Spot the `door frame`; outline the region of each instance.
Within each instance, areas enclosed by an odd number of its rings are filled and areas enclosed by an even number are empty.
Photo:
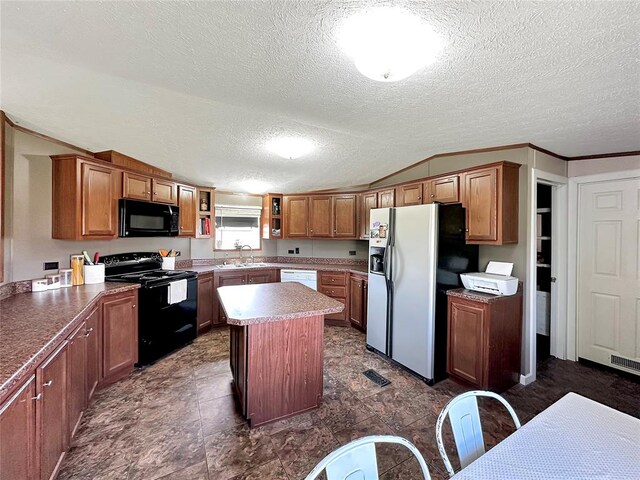
[[[551,275],[556,277],[555,288],[555,295],[551,295],[551,327],[550,334],[551,338],[550,353],[558,358],[566,359],[567,332],[566,323],[559,319],[566,318],[567,272],[566,263],[568,248],[567,239],[568,231],[567,227],[568,205],[568,178],[533,168],[530,178],[529,193],[529,206],[526,279],[525,322],[524,331],[528,333],[528,357],[530,370],[527,374],[520,377],[520,383],[526,385],[535,381],[537,372],[536,334],[536,295],[537,273],[537,184],[542,183],[552,187],[552,267]]]
[[[590,175],[569,178],[569,200],[568,247],[573,253],[568,259],[567,271],[568,275],[567,290],[567,359],[577,361],[578,357],[578,321],[577,312],[578,290],[578,250],[580,246],[577,236],[579,225],[579,197],[581,185],[591,183],[630,179],[640,176],[640,169],[634,169]]]

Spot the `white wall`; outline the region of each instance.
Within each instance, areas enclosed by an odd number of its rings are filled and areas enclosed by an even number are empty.
[[[347,258],[357,260],[366,260],[368,257],[368,242],[357,240],[306,240],[286,239],[277,241],[277,255],[287,257],[302,257],[325,258]],[[300,254],[288,254],[289,250],[294,250],[297,246],[300,250]],[[348,251],[357,251],[355,256],[350,255]]]
[[[640,154],[634,156],[618,157],[584,160],[577,160],[568,162],[568,176],[573,177],[598,174],[612,172],[634,170],[640,169]]]

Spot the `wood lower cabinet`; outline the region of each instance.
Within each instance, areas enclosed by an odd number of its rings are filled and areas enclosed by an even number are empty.
[[[122,177],[122,197],[125,198],[146,201],[152,201],[152,178],[147,176],[137,174],[129,172],[123,172]]]
[[[86,328],[86,354],[87,358],[86,367],[86,404],[88,405],[92,398],[98,386],[100,380],[101,364],[101,352],[102,348],[101,343],[101,309],[97,304],[90,312],[85,320]]]
[[[404,206],[419,205],[423,203],[423,183],[415,183],[413,184],[403,185],[397,188],[396,195],[396,206]]]
[[[247,273],[247,284],[256,284],[273,283],[277,282],[277,271],[274,269],[266,269],[264,270],[259,270]]]
[[[104,300],[102,306],[102,342],[103,348],[101,377],[103,383],[110,383],[119,379],[131,372],[138,358],[138,309],[137,305],[138,293],[134,291],[116,295]]]
[[[68,379],[68,435],[71,439],[75,433],[87,404],[87,342],[86,323],[82,323],[68,338],[68,369],[67,373]]]
[[[22,479],[33,480],[37,479],[36,436],[36,391],[36,382],[34,374],[7,400],[0,407],[0,480]]]
[[[215,290],[220,287],[234,285],[257,284],[279,282],[279,277],[278,270],[266,268],[264,269],[258,269],[246,272],[242,271],[232,271],[216,273],[214,278]],[[214,291],[214,316],[213,325],[226,325],[227,319],[223,308],[219,301],[218,296],[216,291]]]
[[[345,305],[345,309],[341,312],[333,314],[325,315],[325,319],[335,324],[346,326],[350,325],[347,319],[348,306],[347,283],[347,277],[346,272],[334,271],[320,271],[318,274],[318,291],[334,299],[339,301]]]
[[[176,205],[178,200],[177,195],[177,183],[168,180],[153,178],[152,181],[152,200],[155,202],[171,204]]]
[[[308,231],[310,237],[332,237],[334,228],[333,202],[331,196],[311,196],[308,201],[309,205],[309,220]]]
[[[84,157],[72,155],[53,156],[52,172],[53,184],[52,207],[52,238],[81,240],[88,239],[110,239],[118,237],[118,215],[117,202],[120,195],[119,172],[110,167],[90,161]]]
[[[335,238],[357,238],[357,195],[336,195],[332,197],[333,209],[333,229],[332,236]]]
[[[374,191],[369,193],[364,193],[360,195],[359,220],[359,237],[362,239],[368,239],[370,235],[370,210],[378,207],[377,199],[377,195]]]
[[[308,205],[309,201],[307,196],[283,196],[284,208],[284,216],[285,238],[308,237],[309,211]]]
[[[181,185],[178,188],[179,223],[179,236],[195,237],[196,233],[196,226],[197,204],[196,189],[193,187]]]
[[[213,323],[214,301],[214,274],[211,273],[198,274],[198,292],[197,315],[197,325],[198,335],[210,329]]]
[[[519,293],[513,296],[503,297],[487,296],[485,301],[472,300],[452,296],[448,296],[447,372],[452,376],[479,388],[500,392],[519,382],[522,321],[522,295]]]
[[[502,162],[497,165],[462,173],[463,185],[462,203],[466,210],[466,243],[499,245],[517,243],[518,239],[519,165],[506,162]]]
[[[367,309],[368,281],[366,275],[357,275],[351,274],[349,278],[349,320],[352,326],[362,331],[366,332]]]
[[[432,179],[424,183],[424,199],[423,203],[431,203],[435,202],[448,204],[449,203],[460,203],[459,188],[459,175],[452,175],[454,176],[449,176]]]
[[[38,423],[39,447],[39,458],[40,480],[48,480],[55,477],[69,445],[68,419],[68,379],[67,375],[68,369],[68,355],[67,342],[64,342],[60,348],[45,360],[41,366],[36,370],[36,398],[38,398],[36,408],[36,418]]]

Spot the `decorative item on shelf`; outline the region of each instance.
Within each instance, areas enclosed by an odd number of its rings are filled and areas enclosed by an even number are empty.
[[[202,197],[201,199],[200,206],[200,210],[203,211],[208,211],[209,209],[208,203],[205,197]]]
[[[60,278],[61,278],[60,274],[49,274],[44,276],[47,281],[47,287],[49,290],[56,289],[60,288]]]
[[[84,255],[80,254],[81,255],[71,255],[72,282],[73,286],[84,285],[84,264],[85,262]]]
[[[280,206],[279,199],[275,198],[272,201],[272,214],[275,215],[280,215]]]
[[[60,275],[60,286],[64,288],[73,286],[73,270],[71,269],[62,269],[59,271]]]
[[[46,291],[48,288],[49,283],[48,279],[44,278],[40,279],[38,279],[32,280],[32,292]]]

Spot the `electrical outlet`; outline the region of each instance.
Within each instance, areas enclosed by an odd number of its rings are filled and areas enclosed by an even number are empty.
[[[295,254],[299,254],[300,252],[300,250],[297,246],[295,249]]]
[[[356,255],[356,251],[352,250],[351,250],[348,252],[350,256],[354,256]]]
[[[294,250],[290,249],[288,250],[288,254],[293,254],[295,253]]]
[[[55,270],[59,269],[59,262],[55,261],[57,262],[44,262],[43,265],[43,270],[47,271],[48,270]]]

